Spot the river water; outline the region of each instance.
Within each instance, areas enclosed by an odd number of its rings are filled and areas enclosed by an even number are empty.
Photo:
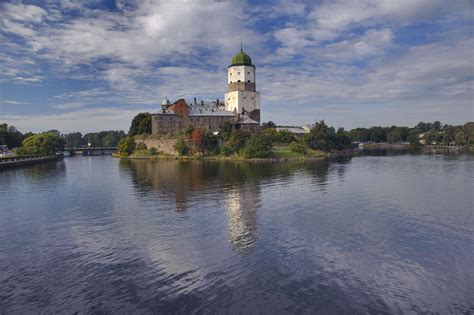
[[[121,161],[107,156],[67,158],[63,161],[0,172],[0,313],[187,313],[306,313],[310,314],[377,313],[474,313],[474,220],[473,205],[474,157],[467,155],[452,156],[434,155],[399,155],[395,156],[364,156],[336,162],[265,163],[181,161]]]

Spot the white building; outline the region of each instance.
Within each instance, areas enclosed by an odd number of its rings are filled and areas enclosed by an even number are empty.
[[[245,115],[258,122],[260,122],[260,94],[256,90],[256,80],[255,65],[253,65],[250,57],[242,50],[232,58],[232,62],[230,66],[228,66],[228,91],[225,95],[225,109],[232,112],[236,111],[238,114]]]

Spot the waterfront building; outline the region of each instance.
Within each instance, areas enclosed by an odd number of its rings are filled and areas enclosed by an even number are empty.
[[[225,106],[226,110],[231,111],[235,110],[239,113],[247,113],[249,118],[257,122],[260,122],[260,94],[256,90],[256,67],[252,63],[250,56],[248,55],[242,50],[232,58],[232,62],[230,66],[228,66],[228,91],[225,95]]]
[[[213,132],[217,132],[225,123],[231,123],[235,128],[250,132],[257,132],[260,128],[260,96],[255,87],[255,65],[253,65],[250,57],[242,50],[232,58],[231,64],[228,68],[228,91],[225,95],[225,100],[223,104],[219,99],[210,103],[198,102],[195,97],[193,102],[187,102],[183,99],[179,99],[172,104],[166,97],[162,102],[160,111],[152,114],[152,134],[158,134],[169,133],[174,134],[191,126]]]

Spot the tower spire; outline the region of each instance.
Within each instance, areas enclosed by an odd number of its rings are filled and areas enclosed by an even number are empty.
[[[242,34],[241,37],[241,53],[243,51],[242,38]]]

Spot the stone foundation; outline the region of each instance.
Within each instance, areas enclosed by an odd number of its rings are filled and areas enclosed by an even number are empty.
[[[177,155],[176,151],[173,148],[178,139],[174,138],[172,139],[143,139],[145,140],[139,139],[135,139],[135,142],[138,146],[138,144],[143,143],[146,145],[147,149],[149,149],[153,147],[157,149],[157,151],[161,153]]]

